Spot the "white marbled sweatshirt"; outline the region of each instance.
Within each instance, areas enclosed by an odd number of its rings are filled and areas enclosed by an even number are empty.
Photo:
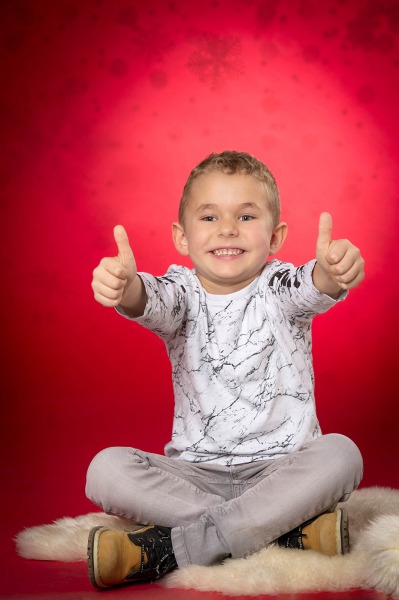
[[[261,275],[243,290],[227,295],[211,295],[204,290],[194,271],[184,267],[172,265],[164,277],[155,277],[146,273],[139,273],[147,291],[148,299],[144,315],[134,320],[164,339],[172,366],[175,406],[172,439],[165,447],[165,455],[195,462],[204,461],[227,465],[275,458],[301,448],[310,440],[320,435],[314,400],[314,380],[311,350],[311,323],[314,316],[329,309],[337,301],[318,292],[312,282],[313,261],[297,268],[288,263],[273,260],[267,263]]]

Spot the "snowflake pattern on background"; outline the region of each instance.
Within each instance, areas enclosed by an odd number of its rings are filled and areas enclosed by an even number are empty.
[[[223,85],[226,79],[232,78],[236,78],[243,74],[244,69],[241,57],[241,41],[238,37],[228,36],[224,37],[212,34],[205,34],[200,38],[196,49],[189,58],[187,65],[190,70],[203,82],[209,85],[213,89],[218,89]]]

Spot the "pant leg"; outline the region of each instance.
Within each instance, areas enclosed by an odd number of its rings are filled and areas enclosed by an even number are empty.
[[[177,527],[172,530],[172,541],[177,561],[180,567],[190,564],[209,565],[229,556],[234,558],[248,555],[271,543],[285,533],[297,527],[309,519],[335,507],[339,501],[346,500],[361,481],[363,468],[362,458],[355,444],[345,436],[334,434],[323,436],[313,441],[305,448],[279,460],[271,474],[269,466],[263,479],[245,491],[237,498],[209,507],[198,521],[190,525]]]
[[[189,463],[126,447],[114,447],[105,449],[95,456],[89,467],[87,474],[86,491],[87,497],[107,513],[130,519],[136,523],[146,525],[151,523],[171,527],[190,524],[197,521],[205,511],[211,507],[225,502],[229,495],[229,467],[215,467],[212,476],[207,477],[201,468]]]

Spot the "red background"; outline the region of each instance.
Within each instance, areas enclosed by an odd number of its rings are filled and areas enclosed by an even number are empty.
[[[279,258],[299,264],[314,257],[319,212],[327,210],[333,214],[335,237],[348,237],[361,248],[366,261],[366,280],[340,307],[314,322],[314,348],[318,410],[323,432],[339,431],[353,438],[365,456],[365,485],[399,486],[396,443],[399,412],[397,386],[398,206],[399,6],[397,1],[238,0],[189,2],[185,1],[35,0],[2,2],[1,10],[2,85],[0,127],[4,150],[0,163],[2,258],[2,487],[8,521],[14,529],[93,509],[84,496],[85,471],[94,453],[109,445],[131,445],[160,453],[169,438],[172,419],[172,391],[168,361],[161,341],[94,302],[90,286],[92,270],[103,256],[115,254],[111,228],[120,221],[127,228],[140,270],[163,274],[171,263],[181,261],[171,243],[170,224],[176,217],[179,198],[190,169],[208,153],[228,148],[249,151],[264,161],[275,174],[282,194],[283,218],[289,223],[290,235]]]

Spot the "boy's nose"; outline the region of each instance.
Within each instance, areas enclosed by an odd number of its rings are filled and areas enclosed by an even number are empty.
[[[234,219],[224,219],[220,221],[219,234],[219,235],[226,236],[233,236],[237,235],[238,231],[238,225],[236,220]]]

